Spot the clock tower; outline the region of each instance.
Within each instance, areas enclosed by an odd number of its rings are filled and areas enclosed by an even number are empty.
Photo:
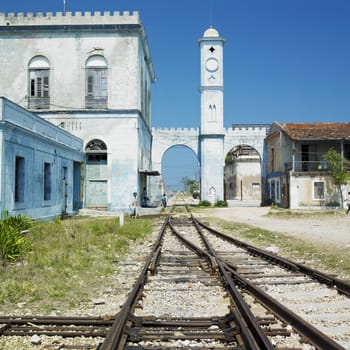
[[[200,48],[200,61],[201,81],[200,85],[201,103],[200,151],[201,173],[201,200],[207,200],[214,204],[219,200],[224,200],[224,151],[223,147],[224,143],[223,116],[223,48],[225,40],[221,38],[217,30],[211,27],[204,32],[203,37],[198,40]]]

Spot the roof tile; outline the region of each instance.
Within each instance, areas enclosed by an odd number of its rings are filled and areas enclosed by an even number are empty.
[[[340,139],[346,139],[350,140],[350,123],[284,123],[280,124],[282,128],[289,136],[291,138],[295,140],[302,140],[311,139],[315,140]]]

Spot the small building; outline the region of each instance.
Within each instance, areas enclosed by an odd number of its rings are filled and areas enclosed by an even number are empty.
[[[333,148],[345,158],[350,159],[350,123],[287,123],[281,124],[276,122],[272,125],[270,134],[265,138],[267,158],[266,164],[267,174],[267,196],[270,202],[286,208],[297,209],[332,207],[339,207],[341,203],[341,196],[328,169],[328,164],[324,161],[323,156],[329,149]],[[350,191],[350,183],[348,185],[344,192]]]
[[[249,201],[254,201],[260,204],[261,202],[261,160],[258,152],[253,147],[246,145],[239,145],[226,155],[224,172],[225,196],[225,200],[236,200],[248,202]]]
[[[78,211],[82,204],[82,196],[80,182],[82,165],[84,161],[83,144],[82,140],[32,113],[3,97],[0,97],[0,179],[1,217],[7,216],[26,215],[32,218],[50,219],[63,214],[68,214]]]

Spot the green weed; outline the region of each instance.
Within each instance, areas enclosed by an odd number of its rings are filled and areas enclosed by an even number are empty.
[[[14,217],[8,217],[0,221],[0,257],[4,265],[9,260],[13,260],[21,258],[22,256],[30,247],[26,238],[22,233],[22,231],[29,229],[31,225],[30,219],[24,216],[18,216]]]
[[[124,226],[120,227],[118,218],[100,218],[94,219],[77,217],[67,220],[54,220],[50,222],[38,222],[34,224],[26,238],[32,249],[24,251],[22,263],[10,264],[0,269],[0,277],[2,284],[0,291],[0,311],[10,303],[23,302],[39,309],[40,313],[49,312],[59,304],[60,309],[85,302],[90,297],[99,290],[104,280],[116,272],[115,262],[120,260],[128,252],[131,242],[142,239],[152,231],[152,219],[144,218],[133,220],[126,218]]]

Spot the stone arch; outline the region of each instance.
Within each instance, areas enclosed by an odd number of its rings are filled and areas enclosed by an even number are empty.
[[[93,68],[91,67],[98,68],[107,68],[108,64],[106,58],[102,55],[96,54],[88,57],[85,62],[85,67],[88,68]]]
[[[200,175],[200,171],[198,155],[195,154],[194,150],[186,145],[176,144],[168,148],[163,154],[161,165],[161,170],[163,185],[163,190],[174,189],[173,185],[179,183],[183,184],[182,179],[186,178],[190,180],[196,180],[199,185]]]
[[[260,205],[262,200],[262,189],[264,185],[265,172],[264,161],[265,148],[264,147],[264,140],[270,130],[270,125],[266,124],[237,124],[228,129],[224,129],[223,159],[231,150],[240,145],[245,145],[251,147],[256,151],[259,158],[259,181],[251,181],[251,186],[260,187],[259,195],[259,199],[252,201],[255,205]],[[153,141],[152,148],[152,169],[161,172],[161,167],[163,154],[170,148],[177,145],[184,146],[192,149],[200,163],[200,136],[199,129],[186,129],[156,128],[152,128]],[[161,196],[162,186],[162,177],[155,177],[152,185],[154,193],[159,193],[159,201]],[[201,181],[206,181],[206,179],[201,178]],[[241,195],[237,198],[241,201]],[[224,184],[224,177],[221,182]],[[218,187],[216,190],[218,196]],[[212,166],[217,166],[217,163]],[[219,166],[225,166],[223,164]]]
[[[257,204],[261,204],[262,188],[262,158],[260,154],[253,146],[246,144],[238,144],[231,148],[229,152],[225,156],[224,181],[224,187],[225,199],[229,201],[238,201],[246,203],[251,202]]]
[[[188,150],[193,152],[193,153],[197,159],[199,163],[198,155],[195,150],[191,147],[187,146],[189,145],[182,144],[178,143],[180,144],[174,144],[167,148],[162,155],[161,162],[163,161],[164,157],[168,151],[174,148],[179,147],[183,147]]]
[[[33,57],[32,57],[28,64],[28,69],[50,69],[50,63],[48,59],[44,56],[42,55],[38,55]]]
[[[85,152],[107,152],[107,146],[104,141],[103,141],[99,139],[93,139],[86,144],[85,148]]]
[[[209,189],[209,198],[208,196],[209,201],[211,204],[215,204],[217,201],[217,192],[215,188],[216,187],[211,186]]]
[[[152,170],[162,172],[162,161],[165,153],[174,146],[183,146],[191,150],[199,161],[199,130],[194,128],[189,129],[185,128],[171,129],[173,128],[152,128],[153,143],[152,144]],[[157,200],[159,200],[164,189],[162,176],[155,177],[152,177],[151,189],[154,196]]]
[[[199,158],[199,144],[198,146],[199,130],[197,129],[171,129],[153,128],[152,131],[153,138],[152,153],[152,158],[153,170],[161,171],[161,165],[163,157],[166,151],[172,147],[177,146],[185,146],[193,151],[197,158]]]

